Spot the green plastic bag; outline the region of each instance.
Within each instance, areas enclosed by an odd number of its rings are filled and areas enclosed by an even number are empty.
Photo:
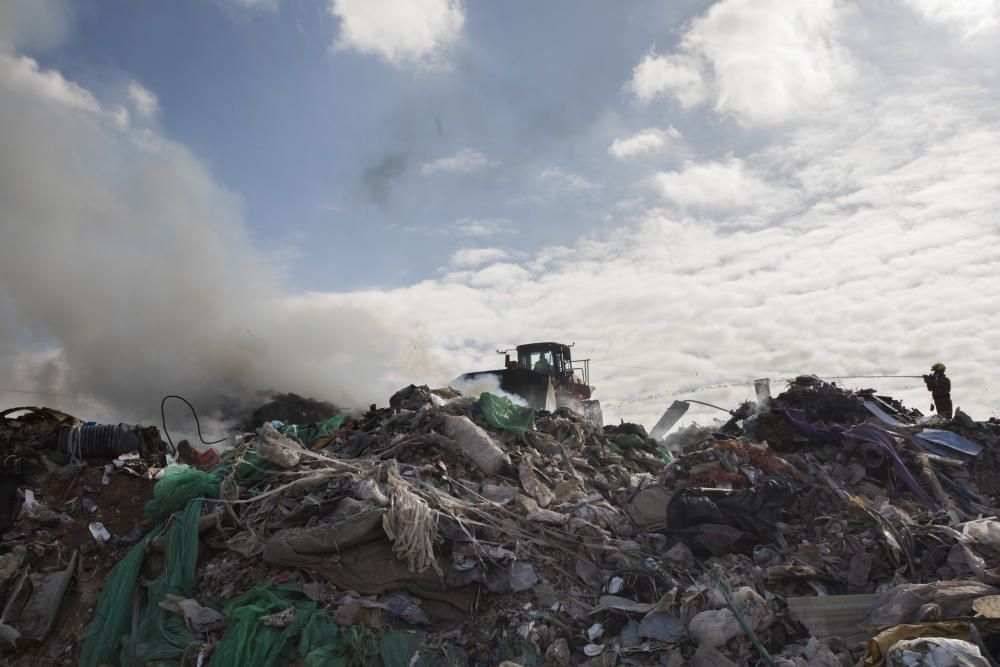
[[[515,405],[510,399],[485,392],[480,395],[479,403],[487,421],[494,426],[503,429],[521,436],[534,425],[534,416],[535,412],[532,408]]]
[[[641,449],[649,451],[655,447],[655,441],[642,437],[636,434],[627,434],[625,435],[619,435],[615,440],[615,444],[621,449]]]
[[[626,434],[620,435],[615,439],[614,444],[620,454],[622,450],[635,449],[641,449],[657,455],[667,463],[673,462],[673,455],[665,448],[658,445],[656,441],[650,438],[645,438],[636,434]]]
[[[327,436],[332,432],[340,428],[346,419],[346,415],[336,415],[325,421],[318,422],[304,426],[290,424],[280,427],[279,432],[287,436],[298,439],[301,444],[308,448],[317,440]]]

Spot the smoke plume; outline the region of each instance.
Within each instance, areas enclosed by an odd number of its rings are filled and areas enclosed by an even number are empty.
[[[104,99],[18,52],[10,34],[0,35],[0,104],[0,378],[0,389],[54,392],[43,397],[0,392],[0,404],[62,404],[86,417],[134,420],[157,417],[160,397],[178,392],[209,412],[226,397],[248,396],[261,389],[289,390],[330,400],[340,405],[360,405],[383,399],[396,387],[435,372],[436,367],[422,351],[418,332],[389,316],[376,316],[348,296],[324,295],[287,296],[279,263],[249,240],[238,196],[219,185],[205,167],[182,146],[163,136],[123,100]]]

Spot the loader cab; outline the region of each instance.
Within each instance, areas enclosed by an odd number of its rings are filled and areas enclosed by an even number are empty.
[[[518,367],[546,374],[552,377],[562,378],[570,372],[572,366],[570,348],[562,344],[548,342],[522,345],[517,347]]]

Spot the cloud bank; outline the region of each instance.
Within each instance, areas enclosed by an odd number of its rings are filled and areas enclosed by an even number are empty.
[[[744,125],[767,125],[783,122],[820,103],[826,103],[852,78],[854,69],[851,57],[840,41],[843,6],[834,0],[804,0],[793,2],[778,0],[726,0],[715,4],[702,16],[695,19],[684,33],[677,51],[663,56],[650,52],[635,68],[630,86],[637,98],[646,102],[661,96],[674,96],[684,108],[710,102],[716,111],[730,115]]]
[[[626,84],[636,97],[619,127],[669,127],[649,116],[669,112],[684,132],[684,161],[670,154],[671,133],[645,130],[610,143],[613,134],[583,137],[593,151],[572,165],[542,156],[521,168],[525,195],[587,205],[611,222],[595,233],[573,233],[525,255],[502,245],[518,228],[501,213],[471,212],[424,225],[403,221],[392,229],[453,239],[434,277],[405,287],[336,293],[292,291],[275,259],[252,242],[239,194],[227,190],[187,147],[130,119],[157,112],[156,92],[110,99],[21,53],[18,44],[56,39],[40,30],[4,38],[0,53],[0,373],[13,387],[92,396],[85,417],[150,420],[163,393],[182,393],[208,408],[261,389],[290,390],[356,406],[380,401],[406,382],[444,383],[464,371],[496,366],[495,349],[533,340],[576,341],[575,353],[592,359],[592,378],[609,419],[626,418],[651,424],[672,398],[692,396],[725,405],[752,396],[749,380],[798,374],[920,374],[935,360],[948,364],[957,404],[983,418],[1000,403],[992,378],[1000,371],[1000,224],[1000,106],[990,70],[904,63],[881,69],[843,36],[860,9],[842,2],[762,3],[722,0],[685,26],[677,49],[642,56]],[[368,49],[396,65],[434,57],[460,27],[410,42],[364,42],[382,16],[340,1],[343,48]],[[988,39],[987,10],[967,20],[899,7],[961,45]],[[364,185],[376,201],[401,174],[421,171],[391,152],[366,171]],[[732,148],[699,141],[687,128],[707,113],[716,127],[739,138]],[[591,165],[606,163],[633,178],[626,207]],[[430,162],[431,173],[467,171],[491,159],[462,152]],[[918,380],[875,383],[920,408],[928,399]],[[700,386],[735,383],[736,387],[691,394]],[[466,11],[455,3],[435,3],[447,11]]]

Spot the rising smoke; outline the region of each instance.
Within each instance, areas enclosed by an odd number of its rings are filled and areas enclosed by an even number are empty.
[[[245,397],[266,389],[293,391],[351,406],[382,400],[401,384],[439,372],[417,339],[400,332],[413,330],[336,295],[287,297],[279,263],[249,240],[242,218],[240,198],[217,184],[204,166],[181,146],[158,134],[154,124],[140,122],[110,95],[99,97],[19,53],[13,35],[0,33],[0,167],[0,388],[84,395],[87,399],[0,393],[0,406],[31,404],[62,405],[89,418],[144,420],[158,416],[160,398],[167,393],[183,394],[208,413],[229,397]]]

